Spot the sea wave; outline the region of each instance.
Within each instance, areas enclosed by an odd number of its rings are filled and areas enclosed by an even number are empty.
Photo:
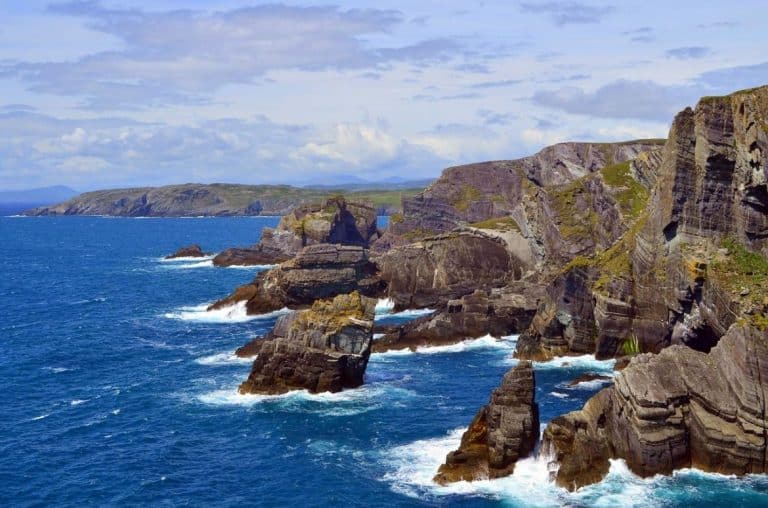
[[[419,347],[414,350],[408,349],[393,350],[377,353],[373,353],[372,357],[405,356],[415,354],[442,354],[459,353],[468,351],[487,350],[495,350],[510,351],[515,349],[518,335],[505,336],[498,339],[490,335],[487,335],[479,338],[469,339],[454,344],[437,346],[425,346]]]
[[[246,358],[237,356],[234,352],[224,352],[222,353],[218,353],[202,357],[195,359],[195,363],[202,365],[211,366],[234,365],[245,365],[252,364],[255,357],[248,357]]]
[[[512,475],[494,480],[479,480],[471,482],[458,482],[444,486],[434,483],[432,479],[448,453],[458,447],[465,428],[459,428],[448,432],[445,436],[420,440],[384,451],[383,462],[390,469],[381,480],[388,483],[393,491],[413,498],[425,500],[455,495],[472,496],[495,499],[517,506],[553,507],[564,506],[625,506],[648,507],[668,504],[653,494],[671,491],[663,485],[671,481],[669,477],[657,476],[645,479],[638,477],[630,471],[623,460],[611,460],[609,472],[604,481],[570,492],[558,487],[549,480],[548,457],[531,457],[518,461]],[[709,481],[725,477],[693,470],[680,470],[674,476],[705,476]]]
[[[262,320],[271,319],[290,312],[290,309],[286,308],[263,314],[251,315],[247,315],[246,302],[238,302],[232,305],[213,310],[207,310],[210,305],[209,303],[193,306],[180,307],[177,311],[163,314],[165,318],[187,321],[192,321],[208,323],[239,323],[257,320]]]
[[[385,299],[379,299],[375,307],[375,312],[377,315],[382,314],[389,314],[394,309],[395,303],[390,297]]]

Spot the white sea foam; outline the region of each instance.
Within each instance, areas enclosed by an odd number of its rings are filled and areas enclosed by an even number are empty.
[[[585,390],[596,390],[613,381],[610,379],[596,379],[595,380],[583,381],[568,387],[572,389]]]
[[[79,399],[75,399],[69,402],[71,406],[76,406],[84,403],[88,401],[87,400]]]
[[[568,394],[554,391],[549,393],[551,394],[549,395],[555,396],[553,397],[564,399],[564,398],[568,398],[570,396]]]
[[[166,265],[167,268],[177,270],[191,269],[206,268],[211,268],[214,266],[212,261],[208,260],[204,261],[201,261],[189,263],[185,263]]]
[[[514,350],[518,335],[507,336],[497,339],[489,335],[473,339],[467,339],[458,343],[454,344],[438,346],[425,346],[419,347],[414,350],[406,349],[394,350],[378,353],[373,353],[373,356],[383,357],[390,356],[404,356],[414,354],[446,354],[480,350],[496,350],[509,351]]]
[[[410,309],[399,312],[393,313],[389,313],[377,314],[377,317],[384,318],[414,318],[434,313],[436,311],[433,309]]]
[[[385,299],[379,299],[375,307],[375,312],[378,316],[378,314],[389,314],[394,309],[395,303],[391,298],[387,298]]]
[[[615,359],[597,360],[594,355],[582,355],[578,356],[566,356],[556,357],[548,361],[533,361],[534,369],[541,370],[570,368],[580,370],[586,370],[606,375],[613,375],[613,371],[615,363]],[[508,365],[514,365],[518,363],[518,360],[510,355],[503,362]]]
[[[157,258],[158,262],[172,264],[205,261],[211,261],[216,255],[207,255],[205,256],[190,256],[178,257],[169,259],[163,258]]]
[[[372,338],[374,341],[378,340],[386,335],[383,333],[374,333],[372,337]]]
[[[234,352],[223,352],[195,359],[195,362],[201,365],[211,366],[234,365],[247,365],[253,363],[254,357],[245,358],[237,356]]]
[[[69,371],[73,369],[62,367],[45,367],[44,370],[47,370],[55,374],[57,374]]]
[[[285,308],[268,313],[255,315],[247,315],[246,302],[242,301],[219,309],[208,311],[209,303],[193,306],[182,307],[177,311],[163,314],[165,318],[187,321],[192,321],[208,323],[238,323],[259,320],[271,319],[290,312],[290,309]]]
[[[31,421],[38,421],[46,418],[50,416],[50,413],[46,414],[45,414],[35,417],[32,418]]]

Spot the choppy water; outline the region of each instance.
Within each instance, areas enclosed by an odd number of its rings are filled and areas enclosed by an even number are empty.
[[[638,479],[616,461],[606,481],[570,495],[546,482],[546,465],[533,459],[521,462],[512,478],[437,488],[430,480],[446,453],[457,446],[461,432],[512,363],[513,336],[500,341],[487,337],[450,346],[373,355],[364,388],[331,395],[296,393],[278,397],[238,396],[234,388],[246,377],[250,364],[231,355],[236,347],[270,328],[279,313],[253,319],[237,307],[210,314],[203,307],[253,277],[254,269],[214,269],[208,259],[164,262],[160,257],[187,243],[200,242],[207,251],[256,242],[261,228],[278,222],[271,218],[205,219],[0,218],[0,483],[0,504],[16,506],[50,504],[65,506],[119,504],[322,506],[345,504],[351,506],[623,506],[768,505],[768,481],[764,475],[738,479],[686,470],[668,478]],[[610,363],[584,357],[537,366],[537,392],[543,423],[559,414],[579,407],[601,384],[567,387],[567,382],[583,372],[612,372]],[[380,319],[401,321],[414,315],[385,316],[389,308],[382,302]]]

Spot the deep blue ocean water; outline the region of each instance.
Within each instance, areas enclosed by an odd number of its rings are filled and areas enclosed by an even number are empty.
[[[520,462],[512,478],[441,488],[429,480],[512,361],[514,336],[498,341],[486,338],[454,346],[372,356],[364,387],[332,395],[239,396],[236,385],[248,375],[249,363],[231,357],[233,349],[269,329],[276,316],[250,320],[236,308],[210,315],[202,308],[253,277],[255,269],[216,269],[206,260],[161,261],[162,256],[195,241],[211,252],[257,241],[261,227],[276,224],[277,218],[182,219],[115,219],[91,217],[0,218],[0,506],[162,505],[221,506],[561,506],[768,506],[768,479],[762,475],[739,479],[684,470],[669,478],[638,479],[617,461],[605,481],[570,495],[546,482],[546,462],[530,459]],[[584,372],[611,372],[611,364],[583,357],[536,366],[542,424],[563,412],[579,408],[600,386],[595,383],[568,388],[567,382]],[[409,319],[408,315],[381,319]]]

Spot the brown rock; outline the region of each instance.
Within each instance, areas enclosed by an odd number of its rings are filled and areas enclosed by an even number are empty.
[[[365,370],[370,356],[375,300],[364,297],[355,292],[328,300],[317,300],[310,309],[295,312],[281,317],[268,337],[261,341],[250,375],[239,387],[240,393],[278,394],[297,389],[306,389],[313,393],[329,391],[334,392],[363,385]]]
[[[441,465],[434,479],[437,483],[444,484],[460,481],[470,481],[489,478],[498,478],[512,474],[516,462],[532,453],[538,439],[539,431],[538,405],[535,401],[535,378],[531,362],[521,362],[506,373],[500,386],[493,391],[489,404],[481,408],[462,437],[460,448],[448,454],[445,464]]]
[[[189,257],[205,257],[207,254],[203,252],[200,246],[195,244],[189,246],[183,247],[178,250],[174,253],[165,257],[165,259],[171,259]]]

